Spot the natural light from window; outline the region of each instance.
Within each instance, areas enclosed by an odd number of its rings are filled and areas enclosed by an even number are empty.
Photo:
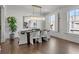
[[[72,9],[74,10],[70,10],[69,13],[69,33],[78,34],[79,34],[79,9]]]
[[[55,15],[51,15],[50,18],[50,29],[55,31]]]

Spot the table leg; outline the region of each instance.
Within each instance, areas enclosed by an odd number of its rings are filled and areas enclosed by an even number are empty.
[[[27,44],[30,44],[30,33],[28,31],[27,36]]]

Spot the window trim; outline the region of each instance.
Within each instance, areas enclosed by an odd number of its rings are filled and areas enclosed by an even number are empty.
[[[79,35],[79,34],[73,33],[70,32],[70,23],[69,25],[70,21],[70,11],[75,10],[76,11],[76,9],[78,9],[79,9],[79,8],[75,8],[75,9],[70,9],[67,13],[67,33],[69,33]],[[79,29],[76,29],[72,30],[71,28],[71,31],[79,31]],[[76,16],[75,14],[74,16]],[[79,24],[79,23],[78,22],[78,24]],[[76,13],[76,12],[75,12],[75,13]]]
[[[49,17],[50,17],[50,24],[51,22],[51,17],[54,15],[55,17],[55,21],[53,22],[55,22],[54,26],[55,28],[50,30],[55,31],[56,31],[56,14],[51,14]],[[51,26],[51,24],[48,25]]]

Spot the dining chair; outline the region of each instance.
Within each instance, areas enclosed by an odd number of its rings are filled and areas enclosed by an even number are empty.
[[[50,35],[51,31],[49,30],[47,30],[47,38],[50,39],[51,33]]]
[[[42,43],[41,35],[40,31],[37,31],[36,34],[37,38],[37,42]]]
[[[36,43],[37,42],[41,43],[42,42],[40,34],[40,31],[38,30],[32,30],[32,32],[30,34],[30,40],[32,44]]]
[[[19,33],[19,44],[23,44],[27,43],[27,35],[25,31],[21,31],[17,33]]]
[[[41,35],[42,41],[45,40],[43,41],[48,41],[48,34],[47,30],[41,30]]]

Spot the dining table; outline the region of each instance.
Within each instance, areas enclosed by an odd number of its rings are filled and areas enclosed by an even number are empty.
[[[28,45],[31,44],[30,41],[30,36],[31,34],[30,33],[34,31],[40,31],[40,33],[42,35],[41,33],[43,33],[43,31],[48,31],[46,29],[42,30],[38,28],[34,28],[30,29],[27,29],[23,30],[27,35],[27,43]],[[43,39],[43,37],[40,38]]]

